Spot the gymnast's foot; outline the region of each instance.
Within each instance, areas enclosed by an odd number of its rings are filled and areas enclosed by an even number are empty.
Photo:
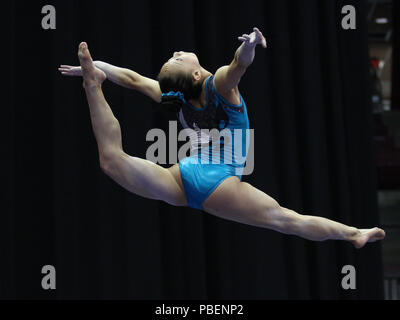
[[[358,249],[362,248],[366,243],[378,241],[384,239],[385,235],[385,231],[379,228],[374,228],[372,229],[359,229],[360,233],[352,240],[353,245]]]
[[[82,42],[79,46],[78,55],[80,63],[82,70],[82,75],[84,80],[83,84],[84,88],[88,89],[93,88],[100,87],[102,83],[106,78],[106,74],[101,70],[96,67],[95,66],[92,59],[86,43]]]

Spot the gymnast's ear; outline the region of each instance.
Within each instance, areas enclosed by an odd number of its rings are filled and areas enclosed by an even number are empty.
[[[194,81],[197,81],[201,80],[201,70],[199,69],[195,69],[192,73],[192,77]]]

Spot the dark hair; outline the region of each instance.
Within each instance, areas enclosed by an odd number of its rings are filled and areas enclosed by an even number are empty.
[[[191,99],[197,99],[200,97],[202,90],[202,83],[194,81],[190,73],[184,73],[177,75],[172,75],[165,73],[160,73],[157,77],[160,87],[162,93],[177,92],[181,92],[184,96],[185,100],[187,101]],[[166,107],[167,111],[178,112],[182,106],[183,102],[179,98],[171,96],[163,96],[162,99],[161,104]]]

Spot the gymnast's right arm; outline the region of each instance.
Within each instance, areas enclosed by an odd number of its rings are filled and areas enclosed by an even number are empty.
[[[158,81],[143,76],[136,72],[126,68],[123,68],[111,65],[111,64],[100,61],[94,61],[95,66],[103,71],[106,75],[109,80],[121,86],[138,91],[149,97],[158,103],[161,102],[161,90]],[[69,76],[81,76],[82,74],[80,66],[61,65],[58,70],[64,75]]]
[[[260,43],[265,49],[267,46],[266,39],[258,28],[253,28],[254,32],[249,35],[245,34],[237,39],[243,42],[241,46],[236,50],[234,58],[230,65],[223,66],[216,71],[214,79],[215,89],[221,94],[229,96],[234,92],[237,97],[238,93],[238,85],[247,68],[252,64],[255,54],[255,47]]]

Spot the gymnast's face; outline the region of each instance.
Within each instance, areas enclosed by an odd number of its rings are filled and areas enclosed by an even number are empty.
[[[197,57],[194,53],[180,51],[178,52],[174,52],[173,56],[161,67],[161,72],[167,72],[172,74],[191,73],[196,78],[197,71],[201,69],[199,61]]]

